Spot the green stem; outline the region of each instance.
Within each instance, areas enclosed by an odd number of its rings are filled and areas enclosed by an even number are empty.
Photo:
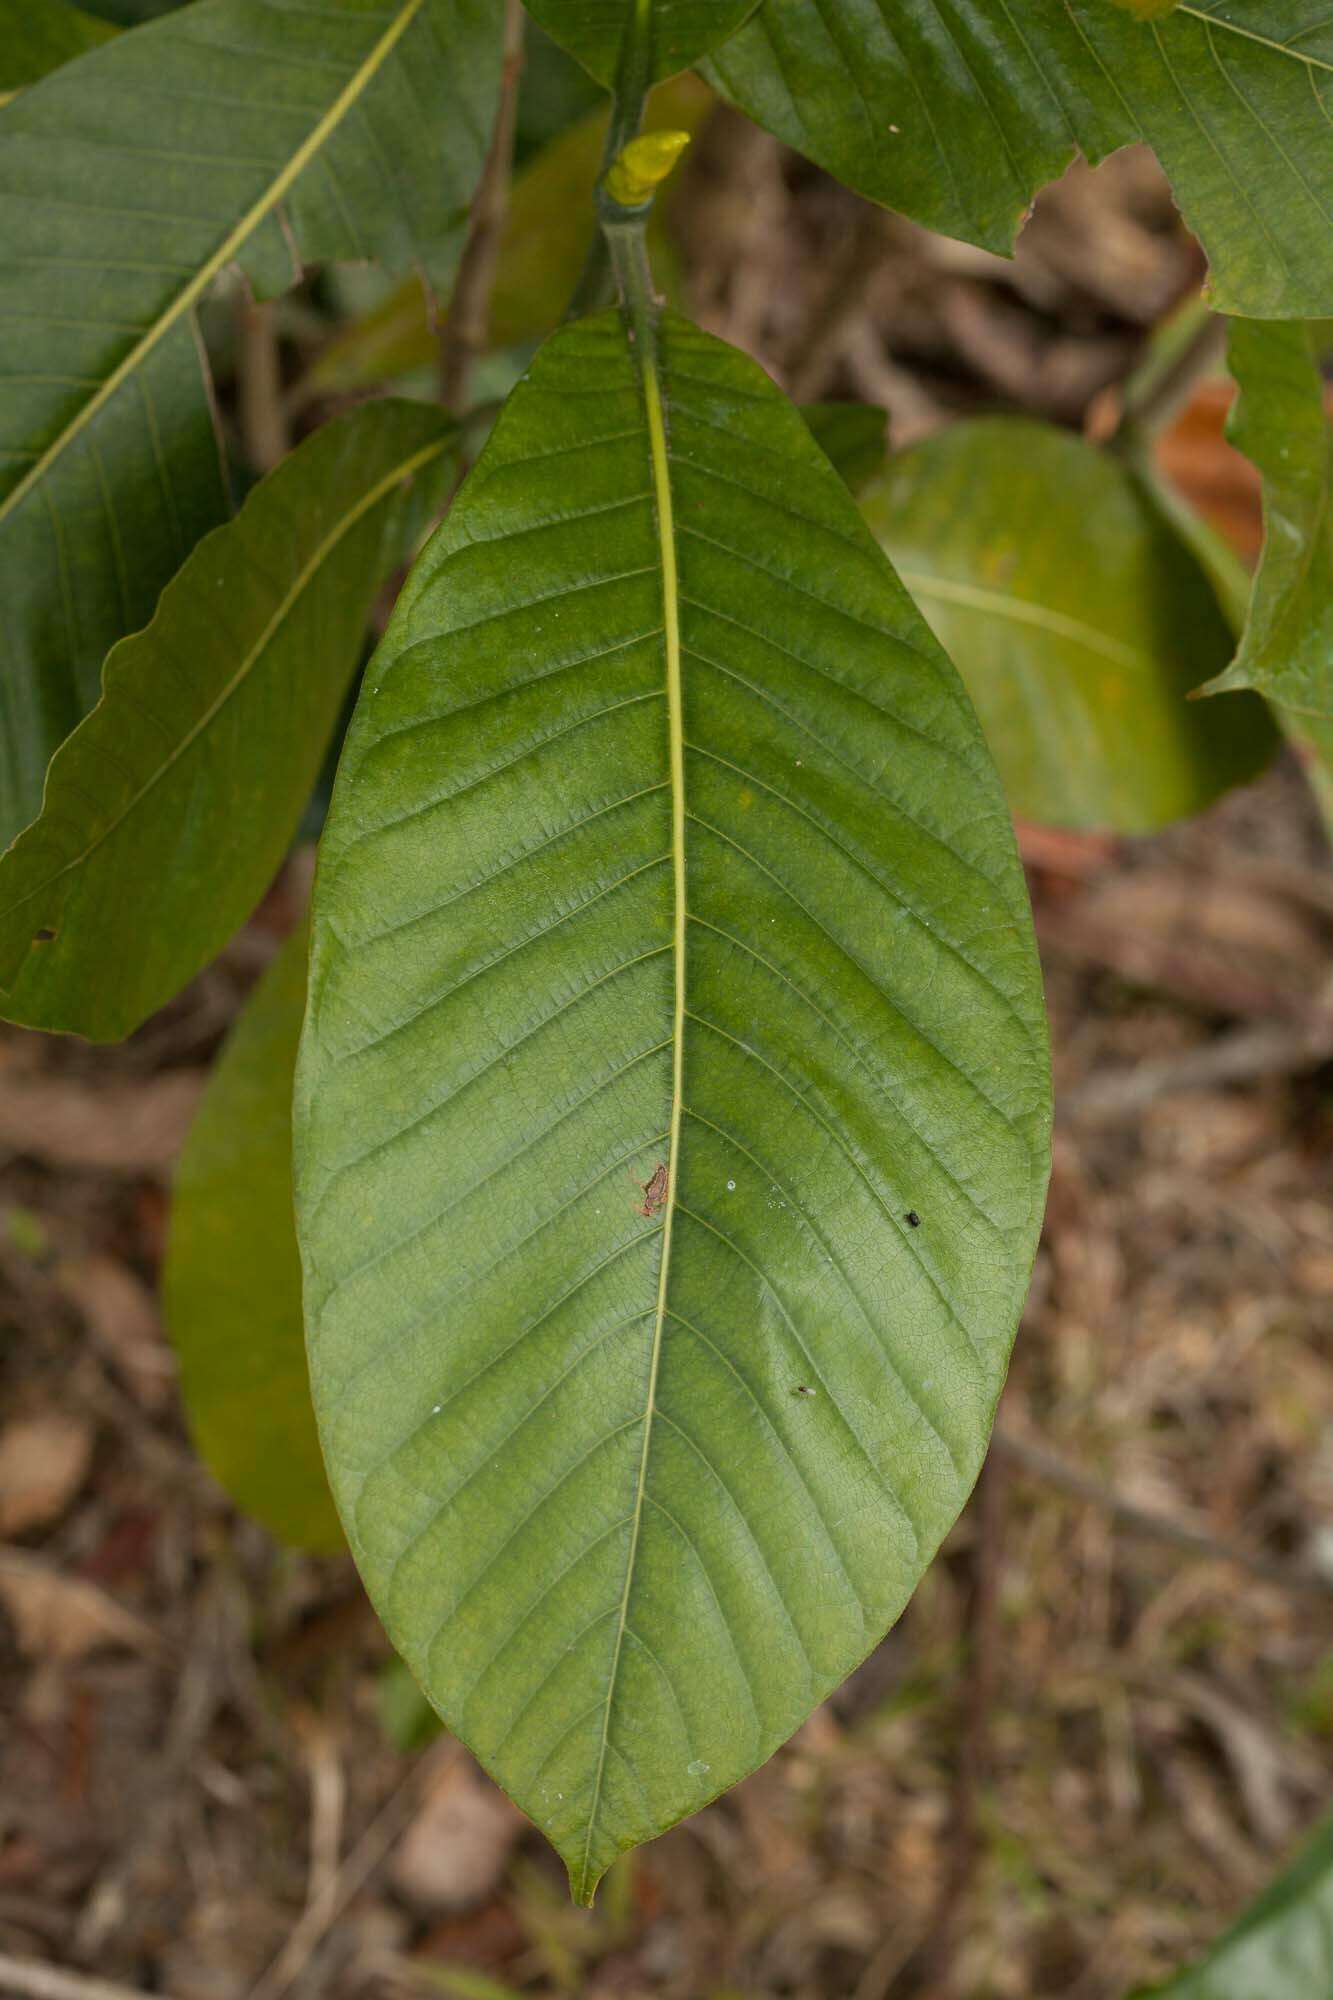
[[[1132,451],[1177,416],[1200,381],[1217,370],[1225,352],[1227,322],[1198,298],[1182,308],[1153,341],[1147,358],[1126,383],[1120,418],[1109,444],[1118,451]]]
[[[603,160],[603,173],[618,156],[625,146],[639,131],[650,84],[653,52],[652,19],[652,0],[629,0],[630,11],[620,52],[611,114]]]
[[[602,177],[640,128],[651,80],[653,45],[652,0],[627,0],[627,22],[619,56],[616,79],[602,162]],[[598,230],[565,315],[566,321],[582,317],[608,303],[608,280],[614,265],[608,230],[615,225],[601,199],[599,186],[598,207],[603,226]]]

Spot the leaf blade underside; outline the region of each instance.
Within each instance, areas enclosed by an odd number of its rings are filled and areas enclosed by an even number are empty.
[[[1318,0],[1258,0],[1242,9],[1227,0],[1184,0],[1161,18],[1144,18],[1100,0],[960,0],[946,9],[912,0],[765,0],[760,12],[703,66],[710,80],[753,118],[857,190],[946,234],[1007,252],[1033,197],[1080,150],[1094,162],[1127,142],[1147,140],[1170,178],[1183,214],[1209,254],[1216,303],[1221,310],[1272,318],[1319,316],[1333,297],[1333,115],[1333,24]]]
[[[679,321],[663,323],[661,376],[640,373],[618,315],[566,328],[540,352],[448,519],[419,562],[366,680],[320,854],[308,1018],[296,1088],[297,1192],[312,1378],[326,1459],[349,1539],[382,1619],[444,1717],[556,1844],[584,1901],[616,1853],[660,1831],[753,1768],[863,1656],[900,1609],[976,1477],[1031,1262],[1047,1162],[1046,1030],[1023,890],[1003,801],[961,689],[796,412],[749,361]]]

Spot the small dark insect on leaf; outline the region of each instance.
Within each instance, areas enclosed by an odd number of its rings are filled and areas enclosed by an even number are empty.
[[[33,942],[38,944],[47,943],[55,941],[57,934],[53,929],[43,928],[34,933]]]
[[[904,1218],[909,1227],[914,1229],[920,1227],[921,1223],[921,1219],[918,1213],[914,1210],[909,1210],[906,1214]]]
[[[644,1194],[644,1201],[637,1212],[647,1218],[654,1216],[665,1204],[668,1181],[668,1168],[666,1163],[660,1163],[655,1169],[648,1183],[640,1183]]]
[[[792,1394],[807,1399],[816,1397],[818,1393],[816,1389],[804,1384],[795,1385]]]

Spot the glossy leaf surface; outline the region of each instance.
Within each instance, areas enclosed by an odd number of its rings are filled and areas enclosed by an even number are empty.
[[[560,45],[570,51],[601,82],[609,86],[614,82],[624,30],[632,7],[651,16],[652,51],[651,76],[655,82],[688,67],[726,40],[754,10],[759,0],[527,0],[528,10]]]
[[[1199,1965],[1155,1991],[1156,2000],[1311,2000],[1333,1991],[1333,1820],[1319,1830],[1297,1859],[1244,1914],[1238,1923]]]
[[[0,317],[7,357],[0,389],[0,690],[0,842],[36,816],[47,759],[97,698],[102,660],[114,640],[148,622],[163,584],[227,509],[192,311],[215,275],[236,262],[262,294],[292,282],[294,259],[375,256],[449,280],[485,145],[499,69],[499,27],[493,0],[331,0],[316,10],[296,0],[198,0],[196,5],[115,39],[22,93],[0,112]]]
[[[297,1182],[313,1385],[329,1473],[356,1559],[390,1635],[447,1721],[557,1845],[584,1900],[617,1852],[657,1833],[754,1768],[870,1649],[899,1612],[968,1492],[983,1452],[1033,1254],[1046,1171],[1047,1065],[1040,984],[1006,807],[964,692],[796,411],[752,362],[675,318],[665,320],[659,363],[611,314],[566,328],[542,350],[406,589],[366,681],[341,766],[316,886],[311,1001],[296,1090]]]
[[[1199,810],[1229,786],[1254,775],[1275,749],[1275,734],[1257,701],[1231,711],[1186,699],[1215,663],[1231,656],[1232,634],[1203,571],[1126,468],[1070,433],[1023,418],[998,417],[955,424],[895,458],[863,503],[868,521],[966,680],[1014,811],[1038,821],[1143,834]]]
[[[318,1550],[342,1547],[342,1535],[325,1477],[310,1397],[302,1327],[300,1263],[292,1220],[292,1085],[306,994],[307,933],[304,924],[283,949],[246,1004],[210,1077],[177,1169],[163,1282],[164,1310],[179,1361],[181,1390],[194,1441],[205,1462],[231,1498],[286,1544]]]
[[[28,85],[109,38],[115,29],[65,0],[0,0],[0,97]]]
[[[947,7],[916,0],[765,0],[758,14],[712,60],[706,73],[751,116],[861,192],[940,231],[1001,251],[1008,249],[1035,192],[1062,172],[1078,146],[1092,161],[1137,138],[1151,144],[1171,179],[1182,212],[1208,251],[1217,304],[1228,311],[1281,318],[1327,313],[1333,294],[1333,133],[1329,105],[1333,74],[1333,18],[1320,0],[1184,0],[1165,16],[1146,18],[1100,0],[954,0]]]
[[[29,1025],[112,1039],[126,1035],[208,961],[261,897],[295,833],[358,659],[375,592],[393,565],[406,558],[444,493],[452,464],[453,427],[439,410],[407,402],[368,404],[316,433],[256,488],[235,520],[205,538],[167,589],[151,625],[121,643],[108,659],[103,699],[55,754],[40,816],[0,861],[0,1013]]]

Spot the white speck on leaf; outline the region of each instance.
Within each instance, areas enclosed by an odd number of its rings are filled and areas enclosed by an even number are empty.
[[[696,1777],[702,1776],[708,1773],[711,1767],[708,1763],[702,1760],[696,1759],[687,1765],[687,1774]]]

